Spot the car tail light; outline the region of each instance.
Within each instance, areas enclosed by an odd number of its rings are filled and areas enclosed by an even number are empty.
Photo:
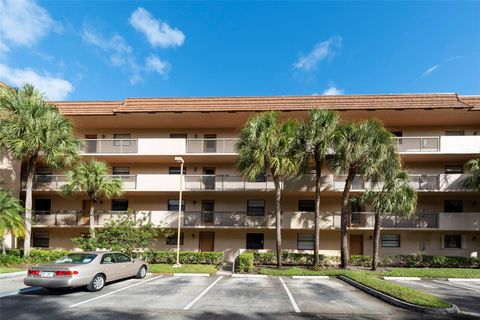
[[[63,271],[56,271],[55,274],[57,276],[71,276],[76,275],[80,272],[76,271],[67,270]]]
[[[34,270],[30,269],[28,271],[28,275],[40,275],[40,272],[42,271],[38,270]]]

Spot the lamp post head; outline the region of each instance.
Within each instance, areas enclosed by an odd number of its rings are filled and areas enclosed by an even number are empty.
[[[184,161],[182,157],[176,157],[174,158],[177,163],[182,163],[183,165]]]

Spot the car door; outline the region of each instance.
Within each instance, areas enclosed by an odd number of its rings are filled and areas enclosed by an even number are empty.
[[[103,255],[100,263],[101,265],[102,272],[104,272],[108,281],[113,281],[121,278],[122,277],[121,272],[121,267],[120,265],[116,263],[115,257],[113,253],[107,253]]]
[[[135,275],[136,271],[133,270],[135,265],[130,257],[124,254],[120,253],[114,253],[116,262],[120,269],[120,273],[122,278],[131,277]]]

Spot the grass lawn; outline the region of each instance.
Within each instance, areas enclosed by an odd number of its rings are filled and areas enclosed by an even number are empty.
[[[25,270],[18,268],[14,268],[0,267],[0,274],[5,273],[9,273],[23,271]]]
[[[169,274],[172,273],[204,273],[213,274],[217,272],[217,268],[213,265],[197,264],[182,264],[182,266],[178,268],[173,268],[172,264],[149,264],[149,271],[153,273]]]
[[[391,276],[395,277],[399,276],[406,277],[434,278],[480,278],[480,269],[454,268],[389,268],[383,272],[383,276]]]
[[[433,308],[446,308],[451,306],[451,304],[435,296],[413,289],[403,286],[393,282],[380,279],[376,276],[372,276],[372,273],[351,271],[345,271],[345,276],[371,288],[375,289],[400,300],[421,306]]]

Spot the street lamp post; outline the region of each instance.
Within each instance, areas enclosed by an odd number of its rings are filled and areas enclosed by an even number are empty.
[[[172,266],[175,267],[181,267],[181,265],[179,261],[180,245],[180,236],[181,226],[182,206],[182,202],[183,180],[183,171],[184,161],[182,157],[175,157],[176,162],[181,164],[180,167],[180,186],[179,190],[178,219],[177,240],[177,248],[176,263]]]

